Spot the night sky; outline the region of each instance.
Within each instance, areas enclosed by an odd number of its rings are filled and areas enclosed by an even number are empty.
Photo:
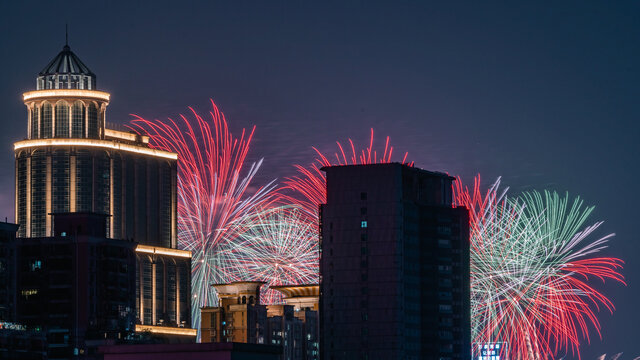
[[[640,248],[637,226],[640,138],[640,2],[530,2],[526,4],[486,4],[482,2],[419,2],[321,1],[198,2],[186,1],[76,1],[2,1],[0,8],[2,86],[0,90],[0,216],[13,219],[14,166],[12,142],[26,137],[27,114],[20,94],[35,88],[36,75],[63,48],[65,22],[69,23],[69,46],[97,76],[97,88],[112,93],[106,121],[126,124],[132,113],[151,118],[175,117],[192,106],[204,114],[210,109],[209,98],[215,99],[236,134],[244,127],[257,126],[250,159],[266,158],[258,182],[295,174],[292,163],[308,164],[314,158],[313,145],[325,152],[335,152],[335,140],[344,142],[350,137],[363,146],[373,126],[380,148],[388,134],[395,151],[405,153],[421,168],[448,172],[469,181],[479,171],[487,184],[500,175],[513,194],[528,189],[549,189],[581,196],[596,208],[592,221],[605,220],[601,233],[617,233],[605,253],[626,260],[624,272],[629,285],[598,286],[616,303],[616,313],[601,312],[602,341],[594,332],[591,345],[583,347],[583,360],[605,353],[625,352],[624,359],[640,356],[639,332],[640,264],[637,259]]]

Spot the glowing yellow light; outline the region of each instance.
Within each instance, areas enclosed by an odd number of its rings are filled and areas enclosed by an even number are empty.
[[[148,332],[160,334],[178,335],[189,336],[197,336],[197,329],[171,327],[143,325],[136,324],[135,329],[136,332]]]
[[[164,255],[180,257],[189,258],[193,257],[190,251],[174,249],[170,248],[157,247],[145,245],[137,245],[136,252],[145,253]]]
[[[14,143],[14,150],[18,150],[24,148],[44,146],[81,146],[94,147],[119,150],[141,154],[154,156],[168,159],[177,160],[178,155],[175,153],[128,144],[115,142],[114,141],[93,139],[79,139],[58,138],[54,139],[41,139],[25,140]]]
[[[41,90],[31,91],[23,93],[23,100],[25,101],[39,99],[41,98],[58,97],[89,98],[106,101],[110,101],[110,94],[105,92],[93,90],[67,89],[52,89],[48,90]]]
[[[21,291],[21,295],[26,296],[34,295],[38,294],[38,290],[36,289],[30,289],[28,290],[23,290]]]
[[[133,141],[135,142],[137,137],[136,134],[127,132],[110,129],[106,128],[105,131],[105,136],[108,137],[120,139],[129,141]]]

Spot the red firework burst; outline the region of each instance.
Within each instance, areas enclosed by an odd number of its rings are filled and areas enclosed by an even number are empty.
[[[589,284],[592,279],[611,279],[624,284],[624,277],[618,272],[622,267],[623,261],[617,258],[592,256],[605,247],[612,234],[593,240],[589,237],[602,223],[583,226],[594,207],[584,207],[579,197],[570,202],[567,194],[563,197],[553,192],[529,192],[507,200],[506,191],[498,192],[499,180],[484,194],[481,189],[479,175],[471,191],[457,180],[454,185],[455,205],[468,207],[470,216],[471,266],[471,296],[472,334],[476,345],[499,343],[509,345],[501,347],[509,354],[502,354],[505,358],[529,360],[552,359],[561,351],[570,351],[579,356],[579,346],[582,339],[589,341],[589,327],[593,326],[600,336],[600,324],[595,313],[602,307],[612,312],[615,308],[609,299]]]
[[[369,144],[365,149],[357,150],[352,140],[348,138],[348,143],[347,152],[340,142],[336,142],[339,150],[332,156],[326,156],[320,152],[317,148],[313,147],[318,156],[313,163],[306,167],[299,165],[294,165],[298,172],[297,176],[286,178],[283,190],[293,191],[296,195],[292,197],[286,196],[282,196],[287,202],[296,203],[302,206],[312,217],[317,218],[318,205],[326,202],[326,179],[324,174],[320,169],[325,166],[346,165],[360,165],[392,162],[393,148],[390,144],[390,140],[387,135],[383,151],[374,150],[374,130],[371,128]],[[401,163],[413,166],[413,162],[407,162],[408,153],[405,151]]]

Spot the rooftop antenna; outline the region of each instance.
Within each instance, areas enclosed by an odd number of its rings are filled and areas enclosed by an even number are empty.
[[[66,23],[65,26],[65,45],[68,46],[68,23]]]

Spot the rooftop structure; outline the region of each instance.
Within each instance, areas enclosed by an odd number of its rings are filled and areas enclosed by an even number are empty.
[[[317,311],[319,308],[319,303],[320,289],[319,285],[288,285],[284,286],[272,286],[269,288],[280,292],[284,295],[283,299],[286,305],[292,305],[296,311],[303,309],[308,309]]]
[[[72,49],[66,43],[61,52],[49,62],[45,68],[39,74],[37,80],[37,90],[54,89],[81,89],[92,90],[96,88],[96,75],[70,50]]]

